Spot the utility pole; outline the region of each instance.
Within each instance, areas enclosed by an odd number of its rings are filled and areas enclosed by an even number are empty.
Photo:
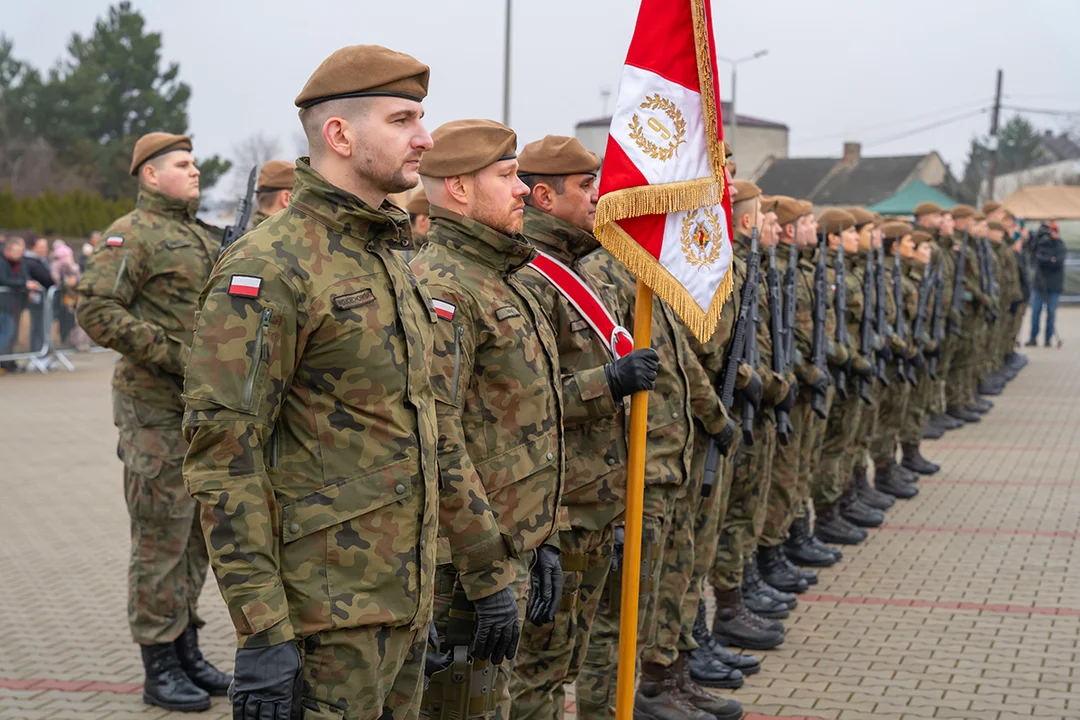
[[[998,68],[997,73],[995,98],[991,117],[990,138],[993,145],[990,160],[987,201],[994,200],[996,178],[998,165],[999,149],[998,133],[999,127],[999,116],[1001,107],[1003,76],[1003,71]]]
[[[506,0],[505,27],[504,73],[503,104],[502,123],[509,127],[510,123],[510,80],[511,72],[511,33],[512,29],[511,0]]]
[[[749,56],[737,59],[732,59],[717,55],[717,60],[732,64],[731,89],[731,118],[724,118],[725,121],[730,120],[731,126],[731,136],[726,138],[726,144],[737,148],[737,138],[738,124],[736,102],[736,92],[737,66],[741,63],[755,60],[768,54],[768,49],[763,49]]]

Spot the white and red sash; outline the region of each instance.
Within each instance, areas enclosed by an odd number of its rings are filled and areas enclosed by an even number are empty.
[[[634,349],[632,336],[627,329],[619,325],[596,293],[570,268],[555,258],[538,250],[537,256],[528,264],[556,288],[584,318],[602,340],[615,359],[626,356]]]

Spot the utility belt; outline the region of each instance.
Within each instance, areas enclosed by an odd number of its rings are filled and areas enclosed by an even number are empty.
[[[425,672],[424,692],[420,715],[437,720],[462,720],[487,717],[494,713],[496,706],[494,687],[497,670],[488,660],[474,660],[469,656],[475,629],[476,615],[473,603],[467,597],[463,588],[458,585],[454,590],[448,617],[445,644],[449,649],[446,653],[440,652],[442,643],[433,650],[429,646]]]

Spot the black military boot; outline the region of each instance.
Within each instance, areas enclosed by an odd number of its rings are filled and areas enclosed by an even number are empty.
[[[874,483],[876,489],[900,499],[909,499],[915,497],[919,492],[918,488],[900,479],[896,472],[900,467],[894,463],[884,467],[877,468],[875,472]]]
[[[714,716],[697,708],[680,693],[676,676],[672,667],[666,667],[655,663],[643,662],[641,666],[641,679],[634,703],[634,716],[643,720],[709,720]]]
[[[779,646],[784,641],[784,630],[769,629],[765,624],[765,620],[748,610],[743,601],[741,588],[727,591],[719,591],[715,592],[716,606],[712,633],[720,644],[755,650],[768,650]]]
[[[758,571],[757,562],[751,557],[744,565],[742,589],[743,601],[748,609],[761,617],[776,620],[787,618],[792,607],[772,593]]]
[[[939,465],[929,461],[921,455],[919,444],[904,443],[901,445],[903,458],[902,465],[909,470],[922,475],[932,475],[936,473],[941,469]]]
[[[992,410],[994,406],[993,402],[984,398],[977,398],[969,407],[980,414],[985,414]]]
[[[851,524],[841,517],[838,503],[820,507],[816,520],[814,532],[817,537],[824,542],[846,545],[855,545],[866,539],[867,535],[866,531]]]
[[[980,421],[980,415],[962,406],[953,406],[948,408],[947,413],[949,416],[967,423],[976,423]]]
[[[755,656],[735,653],[723,647],[712,635],[708,627],[706,616],[706,607],[704,598],[699,598],[698,608],[692,632],[694,640],[699,646],[698,650],[694,651],[690,660],[692,678],[700,685],[710,686],[694,674],[693,656],[704,654],[709,656],[719,662],[724,667],[739,671],[743,676],[755,674],[761,671],[760,661]]]
[[[196,628],[190,624],[174,643],[182,669],[194,684],[206,691],[209,695],[219,697],[227,696],[228,690],[232,680],[232,676],[218,670],[204,658],[198,646]]]
[[[942,438],[946,431],[944,427],[934,423],[932,419],[925,423],[922,432],[922,439],[933,440]]]
[[[998,396],[1004,391],[1004,383],[992,376],[989,376],[977,385],[977,392],[982,395]]]
[[[946,413],[941,413],[943,414],[936,415],[931,419],[934,423],[943,428],[946,432],[957,429],[964,426],[966,423],[962,420],[960,420],[951,416]]]
[[[903,466],[895,463],[893,463],[893,472],[898,479],[909,484],[913,484],[918,482],[922,476]]]
[[[859,499],[869,507],[884,511],[892,507],[896,500],[891,496],[880,492],[871,487],[868,480],[867,467],[858,465],[854,470],[852,487]]]
[[[744,684],[744,677],[742,672],[723,663],[716,657],[708,645],[700,645],[697,649],[685,654],[687,668],[693,681],[703,687],[722,689],[734,689],[741,688]]]
[[[144,683],[143,700],[145,704],[157,706],[171,711],[186,712],[200,712],[208,710],[211,704],[210,695],[198,686],[184,673],[174,645],[170,644],[140,645],[146,676]]]
[[[768,584],[782,591],[794,593],[802,593],[808,591],[809,583],[799,575],[798,569],[793,566],[784,555],[781,547],[759,547],[757,555],[757,566],[763,580]]]
[[[865,528],[879,527],[884,521],[884,512],[863,503],[853,489],[849,488],[841,497],[839,503],[841,517],[848,522],[858,527]]]
[[[797,565],[809,567],[829,567],[836,564],[837,560],[833,553],[821,549],[811,542],[809,515],[794,519],[789,532],[789,536],[784,546],[784,551],[789,559]]]
[[[719,720],[740,720],[743,715],[742,705],[735,701],[717,697],[706,691],[696,682],[688,668],[684,656],[681,652],[672,668],[676,678],[679,691],[684,699],[689,701],[694,707],[711,715]],[[742,674],[735,669],[734,673],[738,674],[740,681],[738,688],[742,685]]]

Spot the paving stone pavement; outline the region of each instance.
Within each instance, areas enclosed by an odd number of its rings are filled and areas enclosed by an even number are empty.
[[[967,720],[1025,718],[1080,719],[1080,358],[1065,349],[1025,349],[1032,361],[983,421],[924,444],[924,453],[945,469],[920,483],[921,495],[890,510],[885,525],[860,547],[846,549],[843,563],[824,572],[789,620],[785,645],[762,655],[763,671],[734,694],[758,720],[774,717],[830,720],[940,718]],[[125,624],[127,525],[109,401],[110,354],[73,355],[78,372],[0,376],[0,631],[0,718],[161,718],[173,715],[141,704],[141,663]],[[200,603],[208,624],[201,637],[207,656],[222,669],[231,668],[232,632],[222,601],[211,580]],[[1064,337],[1080,337],[1080,309],[1062,308],[1058,319]],[[227,703],[219,699],[205,718],[231,718]]]

